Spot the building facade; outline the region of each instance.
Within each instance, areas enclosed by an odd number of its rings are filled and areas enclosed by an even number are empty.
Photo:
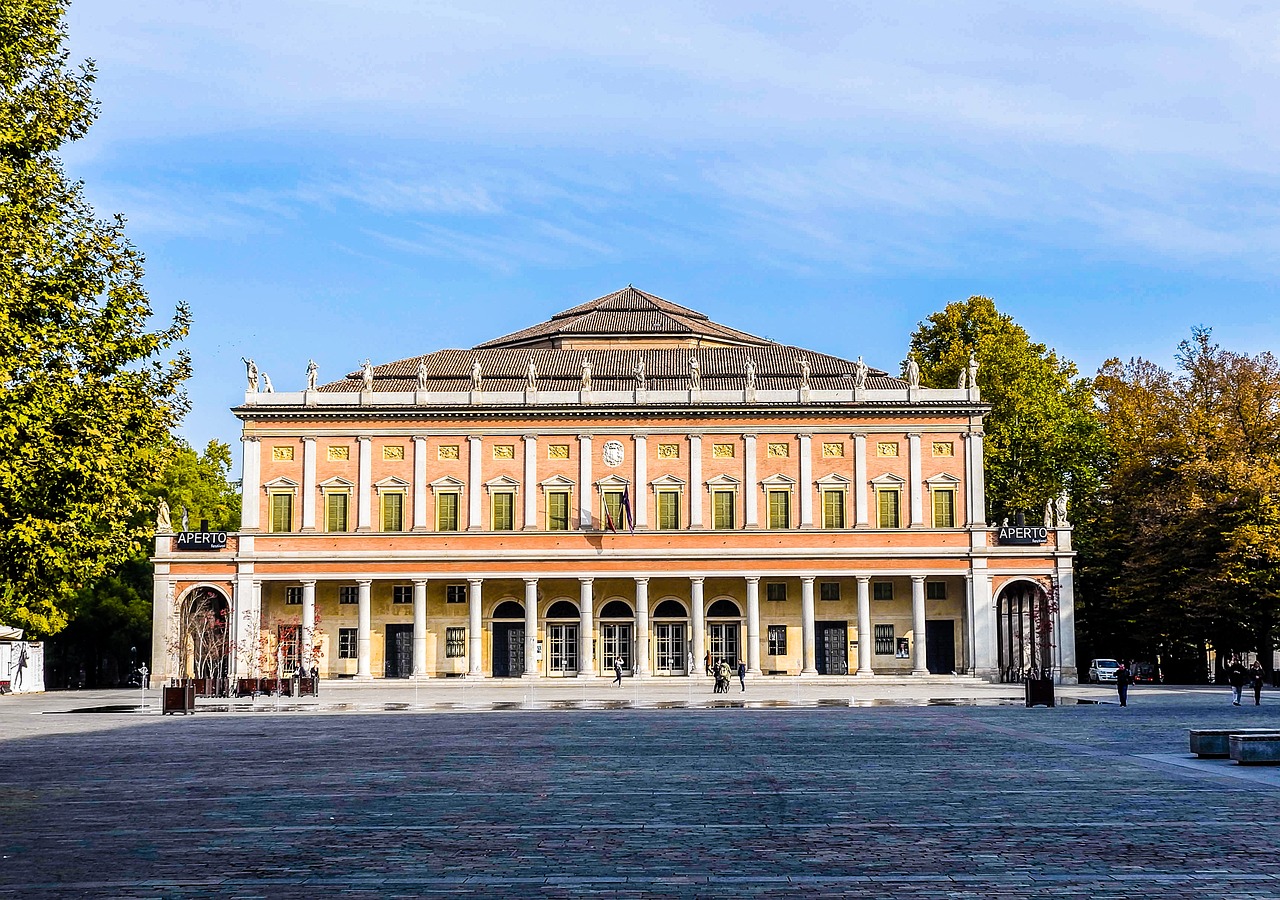
[[[745,662],[753,675],[966,676],[987,680],[1017,679],[1032,666],[1075,681],[1072,554],[1065,509],[1047,509],[1045,527],[995,529],[986,522],[981,422],[985,409],[972,375],[956,389],[926,389],[863,364],[768,341],[710,321],[705,315],[630,287],[469,350],[451,349],[357,371],[319,386],[312,367],[303,392],[260,391],[253,363],[244,403],[233,411],[243,423],[242,529],[226,537],[159,531],[156,539],[153,665],[160,677],[205,673],[245,677],[317,669],[322,677],[593,677],[612,673],[615,661],[639,678],[701,674],[707,659]]]

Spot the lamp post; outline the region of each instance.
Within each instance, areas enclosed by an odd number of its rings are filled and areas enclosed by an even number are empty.
[[[140,712],[145,713],[145,694],[149,672],[145,662],[139,667],[140,683]]]

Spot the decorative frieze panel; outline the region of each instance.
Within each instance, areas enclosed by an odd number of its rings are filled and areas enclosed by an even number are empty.
[[[272,459],[275,461],[292,461],[294,458],[294,452],[295,448],[292,446],[274,446],[272,449]]]
[[[438,448],[438,459],[443,460],[459,460],[459,445],[455,444],[450,445],[440,445]]]

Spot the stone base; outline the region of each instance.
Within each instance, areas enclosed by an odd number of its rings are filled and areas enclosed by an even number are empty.
[[[1266,764],[1273,765],[1280,764],[1280,733],[1273,732],[1264,734],[1231,734],[1229,738],[1229,753],[1232,760],[1241,764]]]

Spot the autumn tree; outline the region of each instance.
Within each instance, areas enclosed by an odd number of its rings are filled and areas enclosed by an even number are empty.
[[[100,220],[84,197],[81,184],[67,179],[58,156],[61,146],[84,135],[98,112],[91,95],[93,65],[70,66],[66,42],[65,0],[1,0],[0,5],[0,620],[46,636],[64,628],[77,592],[137,553],[146,525],[139,513],[163,468],[172,430],[187,408],[181,387],[190,370],[185,353],[164,359],[187,331],[188,311],[181,305],[169,326],[149,331],[152,312],[143,284],[143,256],[126,240],[123,219]]]

